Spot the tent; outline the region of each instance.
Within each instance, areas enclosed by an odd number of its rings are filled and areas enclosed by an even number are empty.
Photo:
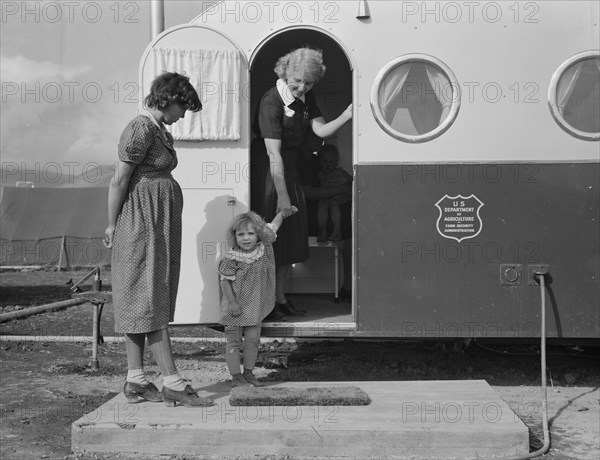
[[[4,266],[39,265],[52,265],[62,268],[84,267],[110,264],[110,252],[102,243],[107,223],[107,187],[87,188],[36,188],[4,187],[0,213],[0,233],[1,255],[0,264]]]

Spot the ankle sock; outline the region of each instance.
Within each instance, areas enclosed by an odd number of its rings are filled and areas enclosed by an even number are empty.
[[[139,368],[141,369],[130,369],[128,370],[127,379],[125,379],[129,382],[134,383],[141,385],[147,385],[149,382],[146,377],[143,368]]]
[[[177,373],[163,377],[163,382],[164,386],[172,390],[177,391],[181,391],[185,390],[186,386],[185,382],[181,376]]]

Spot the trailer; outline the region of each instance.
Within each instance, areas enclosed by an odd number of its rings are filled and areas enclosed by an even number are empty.
[[[600,338],[599,252],[600,190],[600,4],[594,1],[468,2],[349,0],[345,1],[213,2],[191,22],[167,29],[152,40],[140,59],[140,93],[145,96],[153,77],[166,70],[186,73],[201,95],[204,109],[172,126],[180,166],[173,172],[184,192],[182,271],[174,324],[217,324],[219,307],[216,256],[224,246],[224,231],[234,215],[248,210],[250,204],[252,119],[261,95],[277,81],[273,68],[278,57],[303,45],[323,50],[327,73],[313,90],[325,118],[331,120],[353,102],[353,120],[328,141],[341,151],[341,166],[353,173],[352,238],[341,244],[311,244],[311,259],[290,269],[289,290],[296,307],[308,310],[308,316],[262,325],[265,335],[301,337],[518,338],[540,337],[540,297],[548,298],[547,336],[561,338]],[[339,258],[351,261],[352,301],[335,302],[342,270]],[[538,274],[545,274],[546,292],[540,292]]]

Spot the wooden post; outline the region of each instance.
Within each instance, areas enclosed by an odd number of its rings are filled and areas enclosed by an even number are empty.
[[[92,357],[90,361],[90,367],[93,371],[99,369],[98,352],[98,333],[99,311],[99,303],[95,302],[92,302],[93,306],[93,326],[92,341],[93,339],[92,348]]]
[[[69,266],[68,254],[66,250],[66,237],[67,236],[63,235],[61,245],[61,249],[59,257],[58,265],[57,267],[59,271],[62,269],[63,254],[66,261],[66,268],[70,267]]]

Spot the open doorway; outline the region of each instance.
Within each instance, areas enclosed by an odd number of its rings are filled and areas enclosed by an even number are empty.
[[[310,257],[306,262],[292,265],[287,282],[287,292],[297,308],[307,311],[307,316],[289,316],[288,321],[308,323],[354,323],[351,298],[351,288],[338,297],[342,283],[347,287],[352,287],[352,259],[351,254],[353,229],[350,203],[345,206],[343,219],[345,228],[343,242],[315,244],[319,229],[317,221],[317,200],[307,200],[309,231],[311,237]],[[258,104],[263,94],[274,86],[278,78],[274,71],[275,64],[280,57],[297,48],[308,47],[322,50],[324,63],[327,68],[325,75],[312,89],[319,107],[325,120],[329,121],[339,116],[352,101],[352,67],[344,51],[334,39],[320,31],[304,28],[294,28],[275,34],[263,43],[253,57],[250,66],[251,123],[254,119]],[[353,175],[352,123],[346,123],[335,135],[322,141],[336,146],[339,152],[339,166]],[[317,150],[321,142],[317,137],[311,144]],[[335,261],[335,246],[339,249],[338,265]],[[339,273],[336,278],[336,265]]]

